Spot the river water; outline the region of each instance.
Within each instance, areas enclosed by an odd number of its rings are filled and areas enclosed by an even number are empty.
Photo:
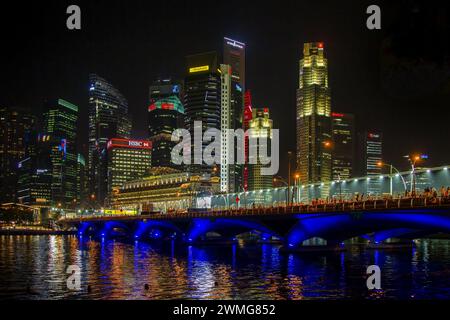
[[[419,240],[415,248],[396,250],[372,250],[352,245],[346,252],[334,253],[283,254],[279,252],[279,246],[270,244],[245,244],[204,246],[200,247],[179,245],[173,242],[157,243],[132,242],[81,240],[74,236],[0,236],[0,299],[219,299],[354,299],[358,298],[377,299],[450,299],[450,240]],[[366,268],[374,263],[381,268],[381,290],[369,291],[366,285]],[[81,291],[67,290],[68,265],[78,265],[81,271]]]

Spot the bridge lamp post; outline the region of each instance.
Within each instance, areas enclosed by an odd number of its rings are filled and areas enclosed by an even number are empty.
[[[395,170],[397,174],[395,175],[401,177],[405,190],[406,192],[407,188],[406,181],[405,181],[403,176],[399,173],[401,172],[391,164],[388,164],[381,161],[380,160],[377,164],[377,166],[381,167],[385,166],[390,168],[390,175],[389,173],[390,179],[390,194],[392,197],[393,193],[393,171]]]
[[[418,161],[428,159],[428,155],[422,154],[420,155],[416,155],[412,156],[406,155],[404,157],[405,159],[406,157],[411,165],[412,170],[411,171],[411,179],[412,181],[411,186],[411,193],[414,194],[415,194],[416,190],[416,178],[415,174],[416,164]]]
[[[298,173],[296,173],[295,176],[295,193],[297,200],[297,202],[301,202],[301,197],[299,185],[300,174]]]

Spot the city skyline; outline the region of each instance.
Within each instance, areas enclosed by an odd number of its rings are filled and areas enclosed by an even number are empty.
[[[388,160],[401,167],[407,167],[402,155],[413,152],[422,152],[430,154],[429,165],[438,165],[446,159],[448,151],[440,149],[438,139],[449,134],[438,129],[444,119],[438,119],[420,109],[424,101],[438,108],[443,108],[448,98],[445,83],[430,91],[426,84],[423,88],[429,93],[405,88],[393,94],[382,87],[395,77],[408,77],[398,71],[396,66],[402,62],[406,51],[415,53],[421,43],[407,42],[397,34],[402,30],[401,21],[395,23],[387,17],[383,22],[387,27],[381,31],[369,32],[363,25],[363,19],[352,18],[346,25],[336,23],[333,29],[331,23],[339,21],[338,17],[330,16],[333,4],[317,22],[307,21],[298,26],[290,14],[281,25],[269,24],[261,28],[266,31],[264,41],[251,23],[244,23],[243,12],[253,17],[269,8],[265,5],[253,8],[245,7],[214,37],[200,31],[200,36],[195,36],[195,30],[182,30],[186,37],[170,43],[163,35],[169,35],[170,29],[186,20],[180,12],[188,4],[182,3],[175,9],[178,19],[173,27],[168,27],[156,38],[136,30],[132,39],[125,39],[121,35],[134,29],[132,25],[128,25],[123,30],[115,28],[109,36],[94,45],[88,53],[79,51],[88,45],[93,26],[87,14],[86,22],[79,34],[70,33],[63,28],[52,35],[47,29],[56,25],[62,18],[49,21],[47,25],[35,31],[37,39],[42,39],[42,54],[49,50],[47,37],[55,37],[74,49],[64,53],[58,61],[51,62],[39,54],[32,58],[33,63],[43,67],[38,70],[24,61],[22,69],[28,70],[31,76],[29,90],[11,86],[11,70],[7,65],[2,82],[6,90],[0,101],[2,105],[27,107],[38,113],[44,99],[56,95],[80,105],[80,118],[86,118],[86,78],[90,72],[96,72],[116,86],[130,102],[130,113],[137,119],[145,119],[148,87],[157,77],[183,78],[184,56],[195,53],[221,49],[223,37],[230,37],[246,44],[246,82],[253,95],[253,104],[258,107],[270,107],[275,126],[280,123],[287,124],[281,131],[280,148],[283,169],[287,166],[287,150],[295,151],[295,123],[289,120],[295,115],[295,92],[297,84],[297,69],[304,41],[321,41],[325,44],[330,62],[329,71],[333,110],[355,114],[358,131],[375,129],[383,131],[386,143],[384,150]],[[391,38],[398,40],[402,47],[380,53],[379,45]],[[135,121],[134,138],[148,138],[145,121]],[[434,65],[446,57],[447,52],[445,48],[437,51],[438,56],[425,56],[427,65]],[[26,45],[18,46],[19,54],[11,60],[10,66],[18,65],[17,59],[25,54]],[[342,5],[352,12],[363,11],[364,3],[352,6]],[[48,9],[43,15],[50,18],[57,13],[59,5]],[[280,12],[275,11],[272,16],[262,15],[260,19],[278,20]],[[115,43],[118,50],[100,55],[106,47]],[[159,42],[163,41],[166,54],[162,56],[156,48]],[[104,8],[114,14],[121,10],[121,5]],[[386,65],[386,57],[395,57],[394,65]],[[385,7],[388,12],[396,12],[399,8],[393,5]],[[204,22],[191,22],[199,27],[210,20],[206,14]],[[96,12],[98,5],[91,5],[84,10]],[[99,26],[94,33],[99,36],[106,30]],[[388,67],[392,70],[390,79],[383,76]],[[63,67],[65,59],[70,59],[72,65]],[[17,98],[16,90],[21,90],[26,93]],[[160,4],[160,10],[168,10],[167,4]],[[270,64],[268,47],[278,48],[270,53]],[[46,81],[33,81],[39,75]],[[445,30],[437,29],[439,35],[445,35]],[[7,36],[6,40],[12,43],[16,41]],[[314,13],[314,5],[309,4],[310,10]],[[150,49],[151,54],[142,59]],[[331,19],[329,23],[323,23],[327,18]],[[414,72],[413,66],[406,72]],[[436,81],[442,78],[436,73]],[[394,118],[406,120],[389,121]],[[419,6],[419,10],[429,10]],[[289,4],[293,10],[296,5]]]

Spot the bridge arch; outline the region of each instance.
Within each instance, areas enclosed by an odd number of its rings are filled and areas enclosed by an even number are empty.
[[[450,216],[444,215],[442,210],[434,210],[430,209],[421,211],[416,209],[411,211],[407,210],[392,212],[387,211],[381,212],[346,213],[318,214],[299,216],[299,220],[295,226],[290,230],[286,238],[288,247],[293,247],[300,246],[304,241],[314,237],[318,237],[337,242],[343,240],[373,232],[385,231],[384,234],[380,233],[380,237],[391,237],[396,235],[394,234],[390,235],[388,230],[403,229],[419,230],[425,232],[441,231],[450,233]]]
[[[186,242],[194,242],[205,235],[210,232],[215,232],[227,237],[233,237],[239,234],[251,231],[258,231],[265,234],[273,236],[282,237],[259,221],[254,220],[221,218],[212,219],[208,218],[194,218],[189,227],[186,233]]]
[[[172,223],[167,221],[151,220],[145,220],[147,221],[142,221],[138,222],[135,228],[134,233],[133,235],[135,239],[139,239],[145,236],[145,234],[151,231],[152,230],[157,230],[161,232],[162,233],[172,233],[182,234],[183,232],[179,227]]]

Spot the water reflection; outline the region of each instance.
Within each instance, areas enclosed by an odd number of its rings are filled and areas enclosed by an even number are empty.
[[[172,299],[180,298],[197,299],[340,299],[365,297],[371,299],[420,299],[429,298],[450,299],[450,242],[443,240],[422,240],[417,242],[417,248],[397,251],[381,250],[368,250],[353,246],[347,252],[322,254],[280,254],[278,246],[269,244],[247,245],[240,243],[230,246],[183,246],[173,241],[157,244],[138,241],[125,243],[106,239],[98,242],[88,238],[80,239],[73,236],[0,236],[0,298],[43,299]],[[71,291],[66,290],[66,267],[76,263],[82,270],[81,277],[82,291]],[[366,267],[373,264],[379,265],[382,271],[381,290],[368,292],[366,285]]]

